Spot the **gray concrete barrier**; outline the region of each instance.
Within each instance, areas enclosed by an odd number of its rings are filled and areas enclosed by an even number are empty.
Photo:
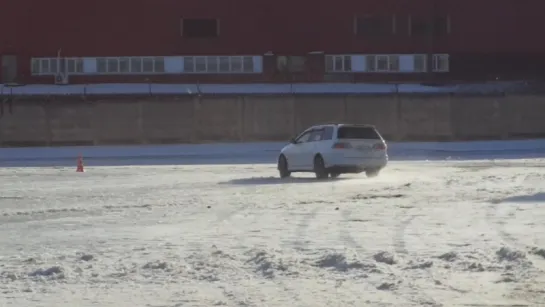
[[[50,97],[19,97],[13,102],[12,112],[4,113],[0,120],[0,145],[4,147],[31,146],[126,144],[156,144],[267,141],[287,140],[308,126],[321,123],[336,122],[366,123],[376,125],[387,139],[398,141],[437,141],[545,138],[545,96],[518,95],[484,96],[386,94],[384,95],[260,95],[238,96],[234,95],[196,96],[144,96],[138,97],[116,96],[94,97],[90,100],[78,96]]]

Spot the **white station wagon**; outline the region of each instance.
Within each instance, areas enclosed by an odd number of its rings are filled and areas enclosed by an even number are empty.
[[[281,178],[289,177],[293,172],[314,172],[319,179],[331,177],[335,178],[344,173],[358,173],[365,172],[368,177],[377,176],[381,169],[385,167],[388,162],[387,147],[386,143],[374,126],[370,125],[344,124],[327,124],[309,127],[283,148],[278,158],[278,163],[277,167]]]

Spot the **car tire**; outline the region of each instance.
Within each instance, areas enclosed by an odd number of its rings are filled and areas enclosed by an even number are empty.
[[[325,167],[325,163],[321,155],[317,155],[314,159],[314,172],[317,179],[324,179],[328,178],[329,175]]]
[[[333,173],[330,173],[331,178],[338,178],[340,175],[340,173],[335,173],[337,172]]]
[[[286,157],[283,155],[281,155],[278,160],[278,169],[280,177],[281,178],[286,178],[291,176],[291,173],[288,168],[288,163]]]
[[[365,170],[366,176],[370,178],[377,177],[379,175],[380,169],[367,169],[369,170]]]

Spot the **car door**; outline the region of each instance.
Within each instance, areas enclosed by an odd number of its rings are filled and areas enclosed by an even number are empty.
[[[287,153],[286,156],[288,160],[289,170],[302,170],[302,155],[304,147],[308,141],[312,130],[307,130],[302,133],[297,137]]]
[[[313,170],[314,166],[314,156],[318,147],[320,146],[320,142],[322,141],[322,137],[324,132],[323,128],[312,129],[308,140],[301,148],[301,167],[305,170]]]

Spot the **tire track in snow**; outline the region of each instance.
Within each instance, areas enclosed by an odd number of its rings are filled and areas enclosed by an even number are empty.
[[[487,223],[493,227],[493,229],[506,244],[513,248],[526,252],[530,251],[535,247],[522,242],[524,238],[518,237],[506,230],[506,226],[510,220],[516,220],[517,211],[521,210],[520,205],[513,203],[509,204],[509,206],[502,204],[500,200],[495,200],[487,206],[486,213],[486,217]],[[543,272],[545,272],[545,263],[544,259],[535,256],[530,253],[527,255],[534,260],[534,265]],[[499,213],[500,207],[505,208],[505,214],[502,215]]]
[[[222,211],[222,212],[217,214],[216,219],[214,225],[217,229],[222,224],[229,223],[233,217],[246,211],[254,205],[247,203],[233,210]],[[290,293],[291,299],[295,302],[301,302],[301,298],[300,294],[287,286],[281,279],[277,278],[267,278],[266,281],[275,284],[276,288],[284,295]],[[255,280],[259,278],[255,278],[243,268],[237,268],[236,269],[252,280]],[[244,235],[239,237],[238,242],[245,246],[250,246],[250,244],[244,244],[245,241],[244,238],[248,238],[248,236]],[[257,306],[260,304],[266,304],[263,306],[267,306],[266,301],[267,297],[263,297],[260,303],[251,305],[252,306]],[[258,220],[253,222],[259,224],[260,215],[254,215],[254,219]],[[244,302],[239,306],[247,306],[248,302]],[[249,259],[245,259],[245,263],[248,263]],[[246,295],[246,300],[248,300],[248,295]]]
[[[309,246],[312,242],[308,238],[308,231],[312,223],[317,217],[319,212],[324,210],[329,205],[333,204],[332,202],[324,201],[306,201],[298,203],[298,205],[315,205],[315,207],[309,212],[305,214],[298,224],[295,231],[295,239],[293,244],[293,248],[300,254],[307,251],[312,251],[312,248]],[[340,300],[338,303],[339,304],[343,303]],[[361,293],[357,293],[358,297]]]
[[[300,252],[308,250],[308,246],[310,242],[307,237],[307,232],[310,225],[312,221],[316,219],[318,212],[323,209],[323,206],[318,206],[314,208],[308,213],[304,215],[304,216],[301,220],[297,225],[295,232],[295,236],[294,247],[298,252]],[[305,202],[300,204],[302,205],[311,204],[309,203]]]
[[[418,254],[414,253],[407,249],[406,239],[407,235],[407,230],[413,223],[417,218],[424,217],[428,219],[433,218],[431,216],[423,214],[414,214],[404,220],[398,224],[398,228],[396,229],[395,234],[393,240],[396,247],[396,253],[404,254],[408,256]],[[449,282],[445,279],[440,280],[435,277],[430,270],[424,269],[425,274],[432,280],[437,284],[438,283],[444,286],[450,290],[455,292],[462,293],[467,293],[468,291],[457,288],[449,284]],[[418,240],[422,241],[419,236],[418,235]]]
[[[516,212],[520,206],[513,204],[513,206],[506,209],[506,214],[502,217],[500,217],[499,210],[501,203],[500,201],[494,201],[487,207],[486,216],[487,221],[493,228],[506,245],[514,249],[524,252],[528,252],[532,247],[526,244],[522,243],[520,239],[508,232],[505,228],[508,220],[516,218]],[[534,267],[543,274],[545,271],[545,261],[541,258],[535,256],[530,253],[526,253],[527,257],[531,260]],[[531,291],[531,294],[525,294],[525,296],[530,295],[533,297],[533,303],[538,304],[542,303],[543,297],[545,294],[544,290]],[[545,279],[537,280],[538,277],[533,277],[527,282],[530,288],[535,287],[535,283],[542,284],[541,288],[545,287]]]
[[[240,287],[222,286],[219,287],[222,291],[226,300],[230,302],[234,306],[258,306],[262,304],[267,307],[266,301],[269,299],[265,295],[261,295],[257,298],[249,294],[248,288],[253,290],[253,286],[260,283],[253,282],[260,278],[254,276],[254,272],[249,272],[244,264],[248,264],[248,259],[240,259],[238,263],[230,263],[229,266],[232,270],[237,271],[242,278],[241,281],[247,285],[241,291]],[[251,204],[244,204],[234,209],[228,210],[223,210],[216,214],[216,219],[212,222],[210,222],[210,226],[215,228],[218,233],[221,227],[227,225],[232,225],[231,220],[236,216],[251,208]],[[248,244],[246,239],[249,236],[244,235],[238,236],[237,243],[242,246],[245,250],[240,252],[237,256],[245,254],[251,244]],[[277,284],[277,288],[282,289],[286,289],[285,285],[276,278],[273,282]],[[259,218],[256,214],[253,218]]]
[[[507,208],[504,215],[502,217],[498,212],[502,202],[494,202],[488,206],[486,216],[487,221],[494,229],[502,240],[510,247],[526,252],[530,251],[536,246],[531,246],[522,242],[521,238],[519,238],[506,230],[506,226],[509,220],[513,220],[516,219],[516,212],[520,209],[519,205],[512,204],[512,206]],[[543,258],[540,258],[528,252],[528,257],[532,259],[536,268],[545,273],[545,262]]]
[[[398,224],[394,233],[393,240],[393,244],[395,253],[408,255],[410,253],[409,252],[406,247],[405,239],[406,231],[408,227],[413,221],[417,216],[418,215],[411,215],[410,217],[406,218],[403,220]]]
[[[346,225],[350,222],[355,220],[352,217],[352,210],[346,209],[341,212],[343,218],[341,221],[342,226],[339,227],[339,237],[342,241],[347,243],[355,252],[357,257],[360,260],[365,258],[362,255],[366,250],[364,246],[357,241],[351,234],[351,230]],[[428,296],[419,300],[412,297],[406,297],[392,290],[391,294],[395,297],[402,299],[405,299],[414,303],[421,304],[425,301],[425,305],[440,306],[442,305],[437,304],[433,298]],[[394,269],[391,265],[388,265],[380,268],[387,270],[388,274],[397,278],[404,275],[398,270]],[[380,218],[381,213],[385,212],[387,208],[384,204],[380,204],[381,210],[373,212],[373,216]],[[396,229],[403,229],[409,224],[405,221],[396,225]],[[377,287],[368,282],[367,282],[371,287]],[[396,232],[395,238],[399,237],[398,233]],[[402,225],[406,224],[400,228],[398,225]],[[414,217],[412,217],[409,222],[410,223]],[[402,233],[400,237],[404,237]],[[395,242],[394,247],[395,249]]]

